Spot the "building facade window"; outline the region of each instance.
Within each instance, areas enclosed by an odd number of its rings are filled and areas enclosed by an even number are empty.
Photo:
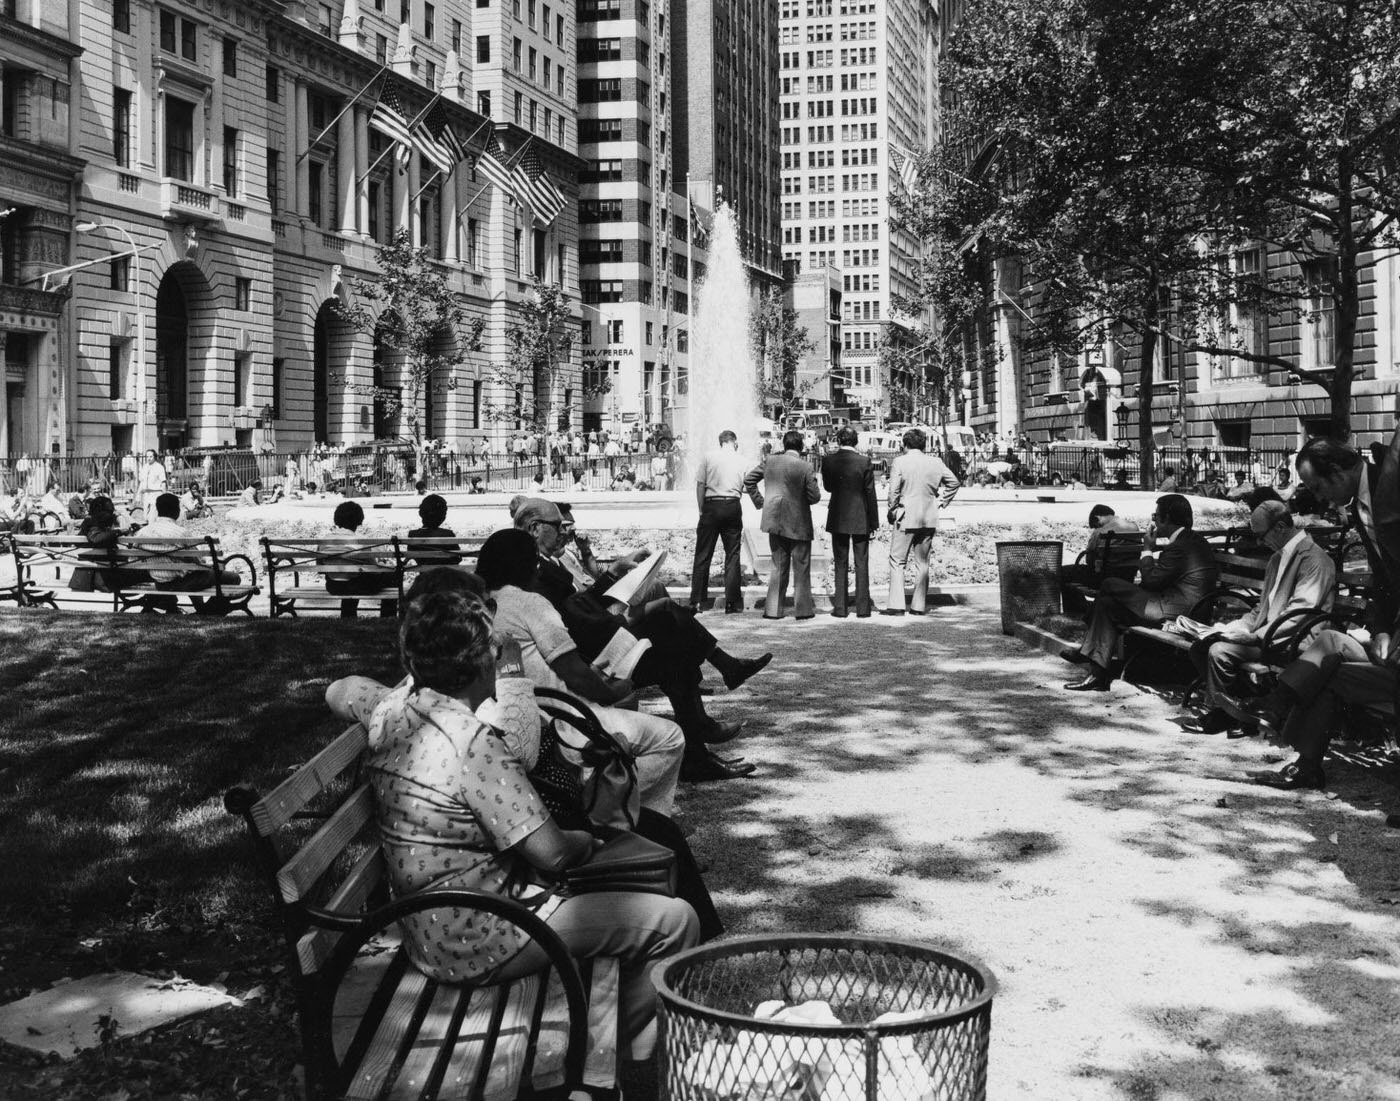
[[[489,35],[478,35],[476,38],[476,59],[478,63],[489,63],[491,59],[491,39]]]
[[[237,129],[230,127],[224,127],[223,156],[223,184],[226,195],[231,198],[238,196],[239,176],[239,164],[238,149],[239,133]]]
[[[165,109],[164,130],[165,134],[164,165],[166,176],[190,182],[194,181],[194,157],[195,145],[194,130],[195,104],[167,95]]]
[[[131,34],[131,9],[130,0],[114,0],[113,7],[113,27],[116,32],[124,34]]]
[[[275,215],[280,212],[281,207],[280,190],[280,151],[270,147],[266,149],[267,178],[266,183],[268,200],[271,213]]]
[[[222,67],[223,75],[230,77],[236,77],[238,68],[237,57],[238,41],[230,37],[225,37],[222,41]]]
[[[124,293],[130,291],[130,271],[131,259],[128,255],[112,260],[110,268],[110,289]]]
[[[131,163],[132,137],[131,129],[132,117],[132,91],[116,87],[114,91],[113,124],[113,153],[115,163],[121,167],[128,167]]]

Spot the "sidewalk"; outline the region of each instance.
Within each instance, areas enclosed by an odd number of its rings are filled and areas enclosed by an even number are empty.
[[[1399,835],[1381,824],[1395,793],[1370,770],[1329,766],[1330,792],[1294,796],[1236,782],[1242,771],[1286,758],[1279,746],[1186,735],[1169,720],[1177,710],[1153,694],[1120,685],[1107,695],[1065,693],[1065,664],[1003,636],[994,608],[940,609],[923,618],[766,623],[753,617],[705,617],[724,645],[737,655],[775,650],[774,665],[733,698],[717,692],[710,706],[721,719],[749,716],[751,731],[729,746],[760,765],[753,780],[686,789],[681,809],[734,935],[774,930],[843,930],[924,939],[982,958],[1002,984],[994,1005],[990,1099],[1091,1101],[1110,1098],[1365,1099],[1394,1098],[1400,1063],[1393,1041],[1395,981],[1400,978]]]

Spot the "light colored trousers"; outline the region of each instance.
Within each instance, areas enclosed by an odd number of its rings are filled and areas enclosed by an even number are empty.
[[[912,550],[916,571],[913,591],[909,606],[912,611],[924,612],[927,605],[930,551],[936,528],[907,529],[896,529],[891,533],[889,588],[886,610],[905,611],[905,587],[904,574],[905,566]]]
[[[654,965],[699,942],[699,921],[692,907],[682,900],[644,893],[591,893],[565,899],[547,919],[548,926],[559,935],[574,959],[613,957],[619,959],[620,1051],[626,1052],[630,1044],[632,1059],[650,1059],[655,1030],[649,1028],[656,1015],[656,994],[650,972]],[[501,969],[500,978],[505,981],[542,970],[549,963],[544,951],[532,942]]]
[[[642,806],[669,817],[674,815],[675,798],[685,744],[681,727],[671,720],[644,712],[603,706],[590,703],[590,707],[606,731],[614,735],[630,750],[635,760]],[[562,739],[574,744],[581,744],[581,735],[567,724],[560,724]],[[582,766],[578,754],[565,748],[564,755],[574,764]]]

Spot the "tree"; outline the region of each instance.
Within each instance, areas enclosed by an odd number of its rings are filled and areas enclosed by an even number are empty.
[[[756,386],[760,401],[766,413],[779,422],[821,382],[821,375],[799,382],[797,377],[803,359],[817,349],[817,344],[799,321],[795,310],[784,303],[781,292],[775,289],[760,293],[757,304],[751,313],[749,325],[751,346],[756,366]]]
[[[512,422],[518,428],[528,424],[542,442],[552,430],[551,419],[556,384],[560,375],[570,367],[569,357],[573,342],[573,322],[568,308],[570,300],[559,284],[545,283],[536,278],[529,294],[519,305],[519,319],[506,328],[507,350],[505,363],[495,370],[496,381],[512,395],[508,406],[493,405],[488,414],[495,420]]]
[[[1134,35],[1146,16],[1093,0],[991,0],[972,9],[944,66],[954,107],[948,114],[948,143],[920,164],[922,186],[896,210],[906,227],[931,244],[923,268],[925,297],[944,303],[944,325],[961,334],[984,320],[991,303],[1004,303],[1031,320],[1018,336],[1023,351],[1075,354],[1115,333],[1125,337],[1137,360],[1138,424],[1144,486],[1153,484],[1153,408],[1160,355],[1167,335],[1190,348],[1223,343],[1232,307],[1244,304],[1255,310],[1292,308],[1295,298],[1232,266],[1232,257],[1264,222],[1260,204],[1242,201],[1199,164],[1195,152],[1209,123],[1159,87],[1157,74],[1145,81],[1143,59],[1124,61],[1140,44]],[[1020,275],[1009,290],[1000,278],[1007,270]]]
[[[401,357],[398,375],[401,386],[391,387],[379,382],[363,383],[342,375],[339,380],[350,392],[368,397],[391,416],[401,413],[413,450],[419,477],[425,469],[427,430],[423,422],[428,395],[456,389],[456,373],[472,352],[480,351],[484,321],[470,318],[444,277],[429,261],[425,249],[413,247],[408,232],[401,229],[378,253],[379,279],[351,278],[351,303],[337,302],[334,310],[353,328],[379,342],[384,349]]]

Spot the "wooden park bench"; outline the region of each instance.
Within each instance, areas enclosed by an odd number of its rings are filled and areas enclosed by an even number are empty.
[[[183,600],[198,608],[207,605],[225,612],[240,611],[251,616],[250,600],[260,592],[252,561],[242,554],[224,555],[216,537],[124,537],[111,548],[94,548],[84,537],[73,535],[15,535],[10,540],[21,604],[57,608],[59,599],[66,604],[88,605],[119,611],[155,609],[176,605]],[[151,572],[192,576],[198,574],[209,583],[182,585],[179,577],[160,586],[151,577]],[[224,572],[239,573],[240,579],[235,585],[222,581]],[[233,570],[234,563],[243,563],[244,570]]]
[[[469,564],[479,551],[483,541],[480,537],[420,538],[393,535],[378,537],[330,537],[318,539],[261,539],[272,616],[296,616],[303,611],[339,611],[343,601],[401,601],[413,575],[420,569],[463,562]],[[368,579],[361,592],[328,592],[328,579],[352,580],[358,578]]]
[[[245,820],[271,888],[296,987],[307,1096],[312,1101],[424,1098],[500,1101],[518,1097],[564,1097],[582,1085],[605,1090],[615,1086],[617,1067],[617,961],[594,959],[586,980],[555,933],[529,910],[509,898],[471,890],[429,890],[390,901],[371,788],[358,776],[358,764],[368,744],[364,726],[350,727],[264,797],[245,785],[226,793],[225,808]],[[414,968],[401,944],[396,923],[402,916],[445,907],[474,910],[510,921],[539,943],[551,959],[548,971],[499,985],[439,983]]]

